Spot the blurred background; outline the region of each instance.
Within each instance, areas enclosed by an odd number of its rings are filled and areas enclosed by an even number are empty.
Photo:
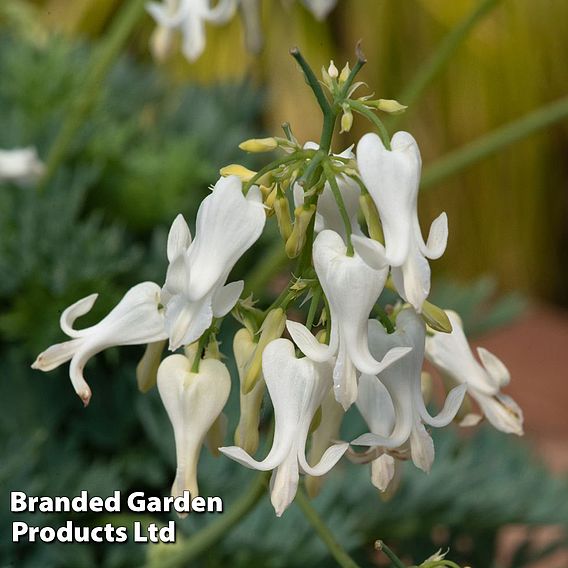
[[[161,282],[165,268],[165,239],[169,225],[179,211],[190,221],[222,166],[236,161],[254,169],[264,163],[237,150],[239,141],[279,133],[281,123],[288,120],[298,140],[318,139],[321,123],[319,112],[288,50],[297,44],[316,71],[332,58],[341,69],[360,38],[368,62],[360,76],[380,98],[395,98],[410,106],[405,114],[386,121],[389,129],[408,129],[416,136],[423,154],[424,182],[419,205],[424,226],[445,209],[450,220],[450,241],[443,259],[434,263],[433,302],[460,311],[473,338],[503,358],[513,373],[510,393],[525,409],[527,437],[520,442],[483,427],[465,437],[456,431],[434,432],[438,457],[429,477],[407,466],[400,491],[386,503],[375,494],[366,467],[344,464],[331,475],[315,503],[343,544],[364,566],[381,566],[381,558],[370,552],[375,538],[382,538],[410,563],[449,546],[454,560],[477,568],[566,567],[566,521],[568,517],[567,448],[568,278],[568,102],[567,98],[568,3],[560,0],[405,0],[340,0],[324,21],[317,21],[300,1],[262,0],[263,50],[252,54],[245,45],[260,41],[239,15],[223,27],[207,27],[207,49],[195,63],[188,63],[176,48],[166,62],[154,62],[148,47],[155,25],[139,0],[1,0],[0,5],[0,151],[34,145],[47,170],[37,183],[23,185],[0,179],[0,484],[4,499],[0,515],[0,566],[158,566],[169,551],[161,546],[12,545],[6,491],[23,490],[36,495],[76,495],[82,488],[103,496],[117,489],[165,496],[174,471],[173,438],[156,391],[143,395],[136,390],[134,369],[142,348],[111,349],[90,362],[87,374],[95,396],[88,410],[80,408],[64,368],[44,376],[28,368],[38,352],[63,338],[57,320],[63,308],[96,290],[100,298],[83,325],[95,322],[111,308],[130,285],[145,279]],[[277,521],[266,501],[207,555],[183,566],[331,566],[326,550],[294,507]],[[251,478],[249,471],[204,453],[199,479],[205,495],[222,494],[227,510]],[[280,263],[271,253],[278,233],[270,229],[236,270],[236,278],[250,273],[266,290],[266,299],[277,292]],[[178,547],[213,519],[191,518],[178,523]],[[352,132],[334,139],[337,152],[355,142],[368,127],[356,118]],[[60,516],[19,515],[32,524],[61,523]],[[100,516],[76,515],[77,524],[101,524]],[[234,391],[227,412],[232,426],[238,415]],[[345,437],[362,430],[354,417],[345,426]],[[255,267],[254,259],[271,268],[269,278]],[[230,356],[229,325],[223,350]],[[121,525],[137,519],[112,517]]]

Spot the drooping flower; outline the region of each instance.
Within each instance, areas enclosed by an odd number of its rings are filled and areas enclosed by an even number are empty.
[[[511,381],[509,371],[499,358],[480,346],[477,350],[481,364],[475,358],[463,330],[461,319],[457,313],[450,310],[445,311],[452,325],[452,332],[448,334],[435,332],[433,336],[426,338],[426,357],[439,369],[454,381],[467,387],[467,392],[473,397],[488,420],[494,427],[504,432],[523,435],[523,414],[521,409],[512,398],[499,391]],[[475,425],[482,417],[471,413],[463,419],[462,425]]]
[[[362,374],[359,379],[359,387],[356,405],[372,433],[385,437],[389,436],[395,426],[395,411],[392,400],[385,386],[374,375]],[[383,447],[373,447],[362,454],[350,452],[349,458],[356,463],[371,463],[371,483],[382,492],[386,492],[395,476],[396,468],[396,459]]]
[[[211,324],[213,317],[222,317],[232,309],[242,292],[244,282],[238,281],[225,285],[228,275],[241,256],[259,237],[265,224],[265,214],[259,189],[255,186],[251,187],[246,197],[242,193],[242,184],[236,176],[219,179],[210,195],[203,200],[197,214],[195,239],[191,243],[191,235],[184,218],[180,214],[172,225],[168,240],[168,255],[169,265],[162,293],[162,302],[165,306],[165,317],[171,351],[196,341]]]
[[[347,256],[347,248],[339,234],[329,230],[324,230],[316,237],[313,248],[313,257],[315,269],[330,307],[331,333],[329,345],[321,344],[303,325],[291,321],[287,322],[288,330],[295,342],[305,355],[317,362],[330,361],[335,358],[333,373],[334,388],[337,401],[346,409],[357,399],[357,371],[375,375],[410,351],[410,347],[395,346],[383,354],[380,360],[376,360],[369,351],[367,332],[367,323],[370,313],[382,290],[388,273],[388,265],[373,268],[363,261],[357,252],[352,256]]]
[[[337,0],[302,0],[306,6],[313,14],[316,19],[320,21],[324,20],[334,7],[335,7]]]
[[[414,138],[407,132],[397,132],[393,137],[391,143],[392,150],[387,150],[378,136],[372,133],[367,134],[361,138],[357,148],[357,162],[361,176],[376,206],[380,216],[385,238],[386,259],[392,268],[393,281],[399,294],[419,312],[430,291],[430,268],[427,259],[437,259],[445,252],[448,234],[447,217],[445,213],[440,214],[431,225],[427,243],[424,242],[417,215],[417,203],[421,166],[421,159],[418,146]]]
[[[145,282],[132,287],[110,313],[97,324],[87,328],[79,330],[73,328],[74,321],[91,310],[99,294],[93,294],[73,304],[64,311],[60,319],[61,330],[73,339],[52,346],[38,356],[31,368],[47,371],[54,369],[70,360],[70,378],[76,392],[86,407],[91,397],[91,390],[83,375],[85,365],[92,356],[112,346],[134,345],[157,342],[166,338],[163,313],[159,308],[160,298],[160,286],[151,282]]]
[[[297,490],[300,472],[315,476],[326,474],[337,463],[348,447],[348,443],[338,443],[331,446],[325,451],[319,462],[313,467],[308,464],[305,455],[307,438],[311,422],[316,412],[331,384],[330,370],[328,365],[315,363],[306,357],[297,359],[294,350],[294,345],[287,339],[276,339],[266,347],[263,357],[263,374],[274,407],[275,419],[275,430],[272,448],[264,460],[258,462],[240,447],[224,447],[219,450],[232,459],[247,467],[263,471],[274,470],[270,481],[271,501],[279,517],[293,500]]]
[[[204,359],[200,361],[199,372],[195,373],[191,371],[193,361],[184,355],[174,354],[163,360],[158,371],[158,389],[174,431],[177,463],[176,475],[170,492],[173,497],[181,496],[184,490],[189,491],[192,498],[198,495],[197,468],[200,451],[207,433],[220,415],[229,395],[231,384],[230,375],[225,365],[215,359]]]
[[[397,317],[395,333],[388,334],[376,320],[369,320],[369,340],[371,351],[375,357],[381,357],[389,348],[405,346],[413,348],[411,353],[383,370],[377,376],[390,396],[394,410],[394,423],[388,435],[372,431],[359,437],[350,443],[354,445],[375,446],[383,448],[398,448],[409,442],[411,457],[416,466],[425,471],[429,471],[434,458],[434,448],[432,440],[423,424],[435,427],[443,427],[450,423],[458,411],[465,393],[465,386],[461,385],[456,387],[449,392],[441,412],[433,418],[429,413],[423,399],[421,388],[421,371],[424,357],[425,339],[425,324],[412,308],[402,310]],[[380,398],[372,403],[377,409],[386,407],[383,389],[377,388],[374,393]],[[387,422],[383,419],[378,424],[370,423],[370,429],[383,430]]]
[[[180,31],[182,35],[182,51],[185,57],[191,62],[197,60],[204,50],[206,42],[206,24],[222,25],[228,22],[234,15],[238,0],[220,0],[215,4],[210,0],[163,0],[163,3],[151,2],[147,3],[147,10],[159,24],[152,41],[152,45],[155,56],[160,60],[169,52],[172,40],[172,32],[176,30]]]
[[[38,180],[45,170],[45,166],[38,157],[35,147],[28,147],[26,148],[20,148],[9,150],[0,150],[0,182],[8,181],[24,185],[28,185],[32,184]]]

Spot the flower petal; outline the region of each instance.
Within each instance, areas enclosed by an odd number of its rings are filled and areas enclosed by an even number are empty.
[[[503,394],[498,394],[493,397],[485,395],[477,395],[473,391],[472,395],[477,401],[486,417],[493,426],[502,432],[514,434],[519,436],[523,435],[523,423],[524,419],[522,410],[512,398]]]
[[[228,284],[216,290],[214,294],[213,293],[212,304],[213,316],[217,318],[225,316],[234,307],[243,291],[244,285],[244,281],[240,280]]]
[[[391,266],[401,266],[407,256],[412,236],[413,220],[416,214],[416,204],[421,165],[420,154],[416,142],[412,136],[405,132],[397,132],[393,137],[391,143],[392,151],[387,150],[378,135],[370,133],[362,137],[357,148],[357,161],[362,178],[377,207],[385,236],[386,254]]]
[[[306,357],[307,357],[313,361],[321,363],[329,360],[334,354],[330,346],[320,343],[305,326],[297,322],[290,320],[286,320],[286,327],[294,342]]]
[[[510,374],[506,366],[498,357],[482,347],[478,347],[477,352],[485,369],[491,378],[495,383],[497,387],[503,387],[510,383]]]
[[[242,193],[242,184],[237,176],[229,176],[218,181],[211,194],[203,200],[197,214],[196,235],[189,253],[190,257],[191,270],[188,296],[190,300],[200,299],[212,290],[214,286],[224,283],[230,271],[241,256],[259,237],[264,227],[266,217],[262,203],[257,199],[259,192],[252,187],[246,199]]]
[[[410,437],[410,444],[412,461],[417,467],[425,472],[429,472],[433,463],[435,453],[433,441],[430,435],[421,422],[416,421]]]
[[[171,226],[168,236],[167,247],[167,257],[169,262],[173,262],[177,256],[187,251],[191,243],[191,232],[182,214],[178,214]]]
[[[88,332],[88,328],[85,330],[74,330],[73,325],[76,319],[88,313],[92,308],[98,297],[98,294],[94,293],[76,302],[64,310],[60,318],[60,326],[63,332],[70,337],[75,337],[75,338],[83,336]]]
[[[395,474],[395,459],[391,456],[385,453],[380,456],[371,462],[371,483],[382,492],[386,491]]]
[[[447,214],[443,211],[432,223],[430,229],[427,243],[425,245],[423,240],[420,227],[418,223],[418,218],[416,217],[415,225],[416,237],[421,253],[428,258],[434,260],[440,258],[445,251],[447,245],[448,233],[448,223]]]

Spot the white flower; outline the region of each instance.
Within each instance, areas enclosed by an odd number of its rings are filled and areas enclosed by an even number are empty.
[[[197,467],[200,451],[207,433],[220,415],[229,395],[231,384],[230,375],[225,365],[215,359],[204,359],[200,361],[198,374],[191,371],[193,361],[180,354],[174,354],[163,360],[159,368],[157,383],[161,398],[174,430],[177,464],[176,476],[170,493],[174,497],[181,496],[184,490],[189,491],[192,498],[198,495]]]
[[[70,378],[76,392],[86,406],[91,398],[91,390],[84,378],[83,371],[88,360],[96,354],[112,346],[133,345],[156,342],[166,338],[163,315],[159,309],[160,289],[158,285],[151,282],[144,282],[131,288],[109,314],[97,324],[79,331],[73,328],[74,321],[91,310],[98,296],[94,294],[80,300],[66,309],[60,317],[60,328],[72,339],[52,346],[38,356],[31,368],[48,371],[70,361]]]
[[[317,364],[307,358],[296,359],[293,344],[287,339],[278,339],[273,341],[266,347],[263,357],[263,371],[267,388],[273,403],[275,416],[275,430],[272,448],[266,458],[259,462],[239,447],[224,447],[219,450],[229,457],[247,467],[263,471],[275,470],[270,481],[271,501],[279,517],[293,500],[297,490],[300,472],[315,476],[324,475],[337,463],[348,447],[347,443],[334,444],[326,450],[318,464],[312,467],[306,462],[305,448],[310,425],[317,409],[331,385],[328,366],[324,364]]]
[[[345,412],[343,408],[336,400],[333,388],[329,388],[323,399],[321,406],[321,418],[318,426],[313,432],[311,438],[310,448],[308,456],[308,463],[316,463],[320,460],[331,443],[340,438],[341,423]],[[306,489],[310,498],[314,498],[319,492],[324,480],[322,476],[317,477],[307,476],[305,480]]]
[[[8,181],[24,185],[28,185],[32,184],[38,180],[44,172],[45,168],[44,164],[39,160],[36,149],[32,147],[23,148],[8,150],[0,150],[0,182]]]
[[[385,437],[389,436],[395,426],[395,411],[392,400],[385,386],[374,375],[362,374],[359,379],[359,388],[356,404],[358,409],[369,427],[371,433]],[[371,462],[371,483],[382,492],[386,491],[394,478],[396,469],[396,462],[394,457],[390,455],[382,448],[373,448],[362,454],[353,454],[349,456],[353,461],[361,463]]]
[[[364,434],[351,443],[355,445],[374,446],[385,448],[397,448],[409,442],[412,459],[416,466],[425,471],[429,471],[434,458],[433,442],[424,425],[439,427],[449,424],[458,411],[465,393],[465,386],[461,385],[451,390],[446,399],[443,409],[436,417],[432,417],[426,409],[421,390],[421,372],[424,356],[425,334],[425,325],[413,309],[405,309],[398,314],[395,333],[388,334],[376,320],[369,320],[369,339],[372,353],[376,357],[383,356],[388,349],[404,346],[413,348],[411,353],[382,371],[378,376],[390,396],[394,410],[394,421],[390,433],[384,434],[385,428],[392,417],[379,418],[370,422],[371,433]],[[385,411],[384,390],[376,387],[375,392],[378,398],[372,402],[367,401],[367,405],[374,405],[375,410],[366,414]]]
[[[179,30],[183,37],[182,51],[186,58],[191,62],[195,61],[204,51],[206,42],[205,27],[207,23],[218,25],[223,25],[231,19],[235,12],[237,4],[237,0],[220,0],[213,6],[212,0],[164,0],[163,3],[151,2],[147,4],[147,9],[159,25],[152,43],[157,58],[161,59],[169,49],[171,42],[171,30]]]
[[[510,375],[505,365],[493,354],[480,346],[477,350],[481,364],[475,358],[464,333],[461,320],[457,313],[450,310],[445,310],[452,325],[452,330],[450,334],[436,332],[426,340],[426,357],[438,368],[456,382],[467,386],[468,393],[475,399],[486,418],[498,429],[504,432],[523,435],[523,414],[521,409],[512,398],[501,393],[500,389],[508,384],[510,380]],[[464,418],[462,425],[472,425],[478,422],[482,417],[470,414]]]
[[[324,188],[318,199],[314,229],[316,233],[327,229],[335,231],[345,240],[346,236],[345,225],[329,183],[325,182]],[[335,177],[351,224],[353,234],[364,236],[358,221],[360,189],[354,180],[342,174]],[[304,190],[299,184],[295,184],[293,192],[295,208],[304,204]],[[339,157],[353,159],[352,146],[337,155]],[[304,145],[304,149],[319,150],[319,145],[313,142],[308,142]]]
[[[378,361],[370,354],[367,333],[367,322],[372,309],[382,291],[388,272],[387,264],[377,269],[370,266],[356,253],[350,257],[346,255],[346,247],[341,237],[333,231],[325,230],[320,233],[315,240],[313,248],[313,258],[315,269],[330,307],[331,333],[329,345],[323,345],[302,325],[292,321],[287,322],[288,331],[302,352],[311,359],[318,362],[329,361],[336,357],[333,373],[334,386],[336,399],[346,409],[357,399],[357,379],[356,370],[362,373],[376,374],[410,351],[410,347],[396,347],[383,354],[382,360]]]
[[[242,292],[244,282],[240,281],[225,285],[228,275],[238,260],[259,237],[262,232],[266,218],[259,189],[255,186],[251,187],[246,197],[242,193],[242,184],[236,176],[219,179],[210,195],[203,200],[197,214],[195,239],[191,243],[191,235],[184,218],[180,214],[172,225],[168,239],[168,255],[169,265],[162,293],[162,302],[165,306],[166,327],[170,341],[169,348],[173,350],[196,341],[211,324],[213,317],[222,317],[232,309]]]
[[[325,19],[331,10],[335,7],[337,0],[302,0],[306,6],[313,14],[316,19],[321,21]]]
[[[443,212],[431,225],[427,244],[423,239],[417,215],[417,201],[421,167],[421,157],[416,141],[408,132],[396,132],[391,141],[392,151],[387,150],[379,137],[375,134],[366,134],[360,141],[357,148],[357,162],[361,176],[376,206],[380,216],[385,238],[386,258],[392,269],[393,280],[399,294],[419,312],[430,291],[430,269],[427,259],[438,259],[446,249],[448,232],[447,217]]]

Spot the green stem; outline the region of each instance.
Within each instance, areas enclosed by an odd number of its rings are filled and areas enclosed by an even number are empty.
[[[383,552],[389,559],[393,564],[394,568],[406,568],[404,564],[384,542],[379,540],[375,546],[376,549]]]
[[[106,38],[93,57],[93,61],[79,92],[74,99],[64,122],[51,146],[46,162],[46,170],[39,186],[40,191],[44,189],[52,179],[59,167],[66,157],[70,146],[77,132],[83,124],[87,115],[95,103],[102,89],[104,80],[114,62],[120,54],[122,49],[129,38],[134,28],[145,13],[146,0],[133,0],[124,3],[122,8],[115,18]]]
[[[223,538],[233,527],[240,523],[245,516],[255,507],[265,493],[269,472],[264,472],[256,476],[246,493],[214,522],[195,534],[169,555],[160,556],[156,563],[148,563],[145,568],[176,568],[186,565]]]
[[[249,188],[257,182],[262,176],[279,167],[290,163],[296,161],[298,161],[310,154],[304,151],[295,151],[292,155],[288,155],[276,160],[271,162],[260,170],[248,181],[244,185],[243,190],[245,194],[247,193]]]
[[[295,500],[305,516],[329,550],[341,568],[360,568],[337,541],[334,536],[321,517],[311,505],[302,488],[298,488]]]
[[[330,165],[329,160],[326,160],[323,164],[324,171],[326,178],[329,183],[345,226],[347,245],[347,256],[353,256],[354,252],[351,238],[352,230],[351,222],[335,177]]]
[[[320,287],[317,287],[313,293],[313,294],[309,310],[307,316],[306,324],[307,329],[311,329],[313,325],[315,319],[315,315],[320,301],[322,291]]]
[[[353,100],[347,100],[349,106],[356,112],[367,118],[369,120],[377,127],[379,134],[384,145],[387,150],[391,150],[390,139],[388,132],[385,126],[375,113],[359,101]]]
[[[290,53],[299,64],[309,85],[312,90],[321,109],[324,115],[330,112],[331,108],[329,103],[317,78],[305,59],[297,47],[290,50]]]
[[[373,311],[378,318],[381,323],[385,328],[389,334],[394,333],[395,329],[390,319],[384,309],[378,304],[376,304],[373,309]]]
[[[329,111],[324,113],[324,117],[322,130],[322,134],[320,140],[320,149],[325,151],[326,156],[331,151],[331,147],[335,125],[337,117],[337,113],[330,109]]]
[[[356,62],[347,79],[345,83],[342,88],[339,99],[341,100],[346,98],[349,90],[356,76],[367,61],[361,49],[360,42],[356,45]]]
[[[454,53],[480,21],[496,7],[500,0],[481,0],[467,16],[445,36],[439,46],[424,65],[420,68],[415,76],[401,93],[398,99],[405,105],[411,105],[443,69],[451,59]],[[398,115],[392,119],[391,125],[395,123],[404,115]]]
[[[568,117],[568,96],[541,108],[488,134],[483,136],[459,149],[448,154],[427,168],[423,174],[421,186],[425,188],[434,185],[503,148],[520,140],[537,131]]]

